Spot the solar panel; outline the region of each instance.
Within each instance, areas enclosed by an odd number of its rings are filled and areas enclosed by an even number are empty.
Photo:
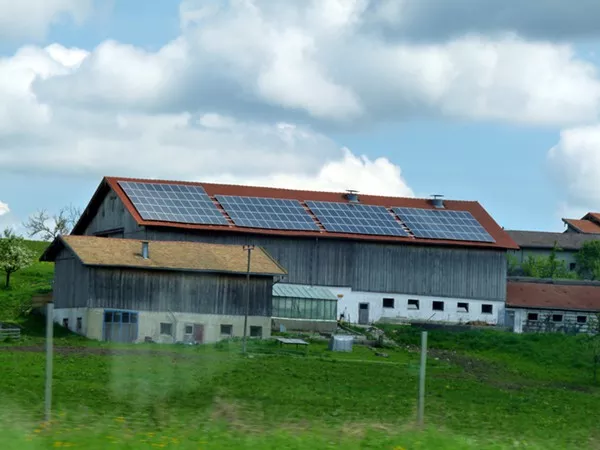
[[[129,182],[119,182],[120,186],[131,200],[141,217],[145,220],[150,220],[197,224],[229,225],[226,219],[201,186],[178,185],[174,184]]]
[[[422,238],[443,239],[467,241],[496,242],[493,238],[473,216],[468,211],[454,211],[433,209],[406,208],[396,207],[392,209],[408,227],[416,237]]]
[[[290,230],[299,230],[318,231],[319,229],[317,225],[312,218],[297,200],[253,197],[229,196],[224,196],[218,195],[217,199],[232,219],[236,225],[243,227]]]
[[[316,201],[306,201],[309,207],[323,225],[327,231],[362,234],[394,236],[408,236],[401,226],[388,211],[385,207],[380,206]]]

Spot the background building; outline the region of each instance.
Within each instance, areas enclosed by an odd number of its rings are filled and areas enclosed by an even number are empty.
[[[338,298],[337,315],[343,314],[351,322],[367,323],[385,318],[389,320],[421,319],[452,322],[484,321],[492,324],[503,320],[506,295],[506,250],[518,248],[513,241],[477,202],[432,200],[358,195],[354,193],[330,193],[241,186],[116,178],[104,178],[72,234],[168,241],[187,241],[229,244],[254,244],[264,247],[289,274],[280,282],[285,284],[327,288]]]
[[[567,227],[565,231],[567,233],[572,233],[591,234],[600,235],[600,213],[589,212],[585,216],[580,219],[563,219],[563,221]]]
[[[186,242],[146,242],[137,240],[102,238],[87,236],[68,236],[57,238],[42,256],[42,260],[56,262],[53,295],[55,306],[55,321],[76,332],[94,339],[124,342],[151,340],[158,342],[214,342],[225,337],[242,336],[247,292],[249,296],[248,324],[250,336],[263,337],[270,336],[272,309],[272,289],[274,278],[283,276],[286,272],[263,249],[255,248],[252,253],[249,285],[247,281],[247,253],[242,246],[233,246]]]

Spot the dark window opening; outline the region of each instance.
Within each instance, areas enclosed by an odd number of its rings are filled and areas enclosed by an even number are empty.
[[[359,305],[359,309],[364,310],[368,309],[368,303],[360,303]]]
[[[262,326],[250,326],[250,336],[253,337],[257,337],[261,338],[262,336]]]
[[[113,322],[113,316],[112,312],[105,312],[104,317],[104,321],[105,323],[109,323]]]
[[[469,312],[469,303],[463,302],[458,302],[457,307],[457,311],[460,312]]]
[[[408,309],[417,310],[419,310],[419,300],[417,299],[408,299]]]
[[[577,263],[573,262],[569,264],[569,270],[571,271],[575,271],[576,269],[576,264]]]
[[[432,304],[432,309],[435,311],[444,311],[444,302],[442,301],[433,301]]]
[[[69,327],[69,319],[67,318],[63,318],[62,322],[63,326],[64,327],[68,329]]]
[[[532,321],[537,321],[538,319],[538,314],[536,313],[528,313],[527,318],[527,320]]]
[[[170,323],[160,323],[160,334],[167,335],[172,335],[172,324]]]
[[[193,325],[186,325],[185,328],[185,333],[186,335],[190,335],[193,334]]]
[[[577,323],[586,323],[587,321],[587,316],[577,316]]]
[[[130,313],[126,312],[122,313],[122,323],[130,323]]]
[[[137,313],[131,313],[130,318],[130,323],[137,323]]]
[[[383,307],[386,308],[394,308],[394,298],[383,298]]]
[[[563,315],[559,314],[556,314],[552,315],[552,321],[555,322],[562,322],[563,318]]]
[[[233,332],[233,326],[231,325],[221,325],[220,328],[220,334],[224,336],[232,336]],[[259,332],[259,336],[263,336],[262,335],[262,327],[254,327],[255,328],[259,328],[261,329]],[[252,334],[252,329],[253,327],[251,327],[251,336]]]
[[[491,304],[483,304],[481,310],[482,314],[492,314],[493,312],[493,305]]]
[[[81,332],[82,330],[82,317],[77,317],[76,322],[76,330],[77,332]]]

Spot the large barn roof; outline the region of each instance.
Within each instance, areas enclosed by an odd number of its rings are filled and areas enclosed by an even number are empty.
[[[148,259],[142,256],[142,240],[107,238],[88,236],[70,236],[58,237],[41,257],[41,261],[54,261],[60,250],[65,247],[71,250],[80,260],[85,265],[92,266],[184,271],[229,273],[242,274],[247,273],[247,253],[242,246],[173,241],[148,241]],[[251,254],[250,272],[254,275],[279,276],[288,273],[263,249],[257,246]]]
[[[344,193],[308,191],[262,187],[206,183],[109,177],[105,177],[77,225],[75,226],[72,234],[82,234],[103,199],[110,190],[114,191],[139,225],[151,227],[164,227],[188,230],[222,231],[268,235],[298,237],[313,237],[337,239],[348,239],[392,243],[438,245],[500,249],[518,249],[517,245],[512,239],[494,220],[477,201],[468,201],[444,200],[444,211],[466,211],[472,215],[492,238],[496,242],[487,242],[416,237],[410,233],[405,236],[388,236],[327,231],[315,216],[314,221],[319,225],[315,231],[288,230],[244,227],[236,226],[231,218],[227,218],[226,224],[219,225],[197,224],[147,220],[143,218],[121,186],[121,182],[170,184],[201,187],[222,212],[226,215],[215,196],[236,196],[299,200],[304,208],[307,202],[314,201],[345,203],[351,203]],[[436,209],[430,200],[426,199],[379,196],[360,194],[360,204],[386,207],[415,208],[431,210]]]

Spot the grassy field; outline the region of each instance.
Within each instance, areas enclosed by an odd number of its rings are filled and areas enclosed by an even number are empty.
[[[374,350],[357,345],[349,355],[329,352],[324,343],[312,342],[307,357],[293,352],[281,353],[272,342],[252,341],[250,356],[241,356],[239,342],[225,342],[217,345],[187,346],[149,344],[117,345],[88,341],[57,328],[54,387],[54,413],[52,423],[43,423],[44,360],[42,319],[31,317],[18,319],[26,327],[21,342],[0,343],[0,449],[39,449],[65,447],[92,449],[116,448],[247,449],[529,449],[600,449],[600,389],[591,381],[591,358],[580,337],[557,335],[518,335],[491,331],[447,332],[431,330],[426,403],[426,429],[415,428],[419,350],[419,331],[408,327],[386,327],[386,334],[399,344],[397,348],[381,350],[389,357],[377,356]],[[12,291],[0,291],[0,306],[22,304],[28,295],[48,288],[53,267],[39,263],[16,276]]]

